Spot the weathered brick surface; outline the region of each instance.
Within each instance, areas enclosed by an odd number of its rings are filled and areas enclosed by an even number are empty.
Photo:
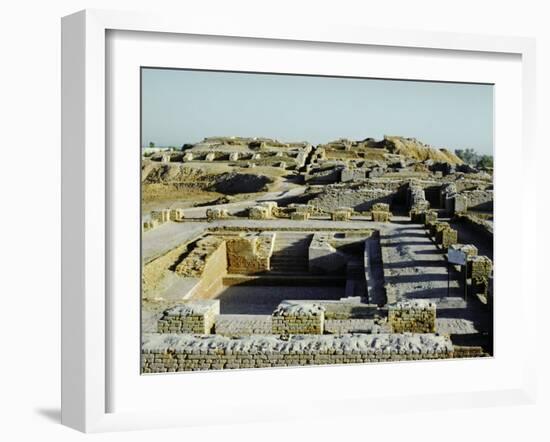
[[[435,237],[439,231],[441,231],[450,228],[450,226],[448,222],[438,221],[434,222],[436,223],[430,224],[430,236]]]
[[[226,251],[225,242],[223,238],[212,236],[207,236],[207,237],[200,239],[196,244],[195,248],[180,262],[176,266],[175,271],[178,275],[188,277],[202,277],[205,270],[210,261],[214,262],[220,260],[225,261]],[[224,262],[220,262],[221,267],[226,267],[226,263]],[[225,273],[225,268],[222,269]]]
[[[207,220],[211,220],[222,219],[228,218],[228,213],[226,209],[217,208],[213,208],[211,209],[207,209],[206,214],[206,216]]]
[[[141,364],[143,373],[156,373],[220,369],[234,369],[310,365],[319,365],[441,359],[454,358],[453,346],[449,337],[432,334],[378,334],[374,335],[358,334],[311,336],[293,336],[283,339],[276,336],[255,336],[239,338],[231,338],[213,335],[199,337],[190,335],[164,334],[145,334],[143,338]]]
[[[350,220],[353,210],[350,208],[339,208],[336,210],[331,212],[331,220],[336,221],[346,221]]]
[[[145,232],[150,230],[158,226],[159,224],[158,220],[154,219],[150,219],[152,220],[144,221],[143,220],[142,227],[142,231]]]
[[[415,300],[413,301],[405,301],[389,306],[388,313],[388,322],[394,333],[402,333],[406,332],[417,333],[431,333],[435,332],[436,316],[436,308],[435,303],[423,300]]]
[[[467,257],[470,257],[477,256],[478,250],[476,246],[472,244],[461,244],[457,243],[449,246],[449,250],[454,250],[463,252]]]
[[[458,233],[456,230],[449,227],[450,228],[440,230],[436,232],[436,242],[441,245],[446,250],[450,245],[458,243]]]
[[[372,221],[379,222],[388,222],[390,219],[390,212],[373,210],[372,212],[371,210],[371,217]]]
[[[472,278],[472,280],[478,280],[476,281],[486,280],[490,277],[492,270],[492,261],[486,256],[472,256],[468,258],[468,277]]]
[[[152,211],[151,214],[151,219],[155,220],[159,223],[161,224],[169,221],[170,219],[170,209],[161,209],[163,210]]]
[[[437,211],[433,210],[429,210],[424,213],[424,218],[423,222],[426,226],[429,223],[435,223],[437,220],[438,219],[438,215]]]
[[[227,239],[226,245],[227,253],[228,269],[229,273],[244,274],[251,274],[264,272],[270,270],[270,259],[273,252],[275,233],[271,232],[263,232],[259,234],[254,233]]]
[[[180,333],[203,334],[210,334],[214,325],[216,316],[220,314],[220,304],[219,300],[196,300],[177,305],[165,311],[157,324],[157,329],[158,333]]]
[[[323,334],[324,328],[324,316],[325,308],[316,303],[296,301],[283,301],[272,314],[272,333],[276,335],[311,334]]]
[[[183,209],[170,209],[169,216],[170,220],[175,221],[179,221],[184,219],[184,213]]]
[[[250,207],[248,214],[250,219],[269,219],[271,216],[269,208],[264,206],[257,205],[257,206]]]
[[[310,218],[310,214],[307,212],[302,213],[296,212],[292,213],[291,212],[290,219],[293,220],[307,220]]]

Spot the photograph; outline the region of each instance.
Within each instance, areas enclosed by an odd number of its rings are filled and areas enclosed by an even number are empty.
[[[144,67],[141,71],[140,135],[141,195],[141,228],[141,374],[218,370],[375,363],[493,357],[493,270],[494,84],[415,80]]]

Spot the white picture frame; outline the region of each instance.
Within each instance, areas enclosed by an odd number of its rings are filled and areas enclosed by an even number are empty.
[[[337,44],[341,47],[366,45],[381,48],[424,49],[475,53],[481,60],[485,54],[510,54],[521,58],[521,126],[521,150],[524,184],[519,191],[525,207],[535,206],[535,185],[529,186],[531,162],[534,156],[535,44],[533,39],[524,38],[407,31],[395,32],[384,30],[338,26],[299,26],[246,22],[214,23],[199,17],[182,24],[179,18],[138,13],[86,10],[63,18],[62,23],[62,407],[62,424],[85,432],[195,425],[207,425],[211,420],[224,421],[224,415],[208,416],[201,413],[190,414],[177,409],[121,412],[109,410],[109,393],[113,387],[109,374],[112,356],[108,338],[111,319],[107,289],[109,257],[107,244],[112,240],[108,207],[110,203],[106,123],[108,117],[106,72],[107,54],[106,36],[109,31],[155,32],[165,35],[197,35],[282,41]],[[416,409],[467,407],[474,401],[479,405],[496,405],[502,403],[532,403],[535,395],[535,358],[534,346],[535,324],[531,321],[523,332],[527,338],[521,354],[522,372],[514,382],[497,389],[411,396],[388,390],[388,395],[377,399],[376,411],[396,412],[414,403]],[[522,244],[518,267],[522,277],[518,308],[525,310],[536,302],[534,280],[526,277],[526,257],[533,253],[534,243],[528,230],[521,230]],[[304,404],[299,401],[293,407],[256,410],[253,404],[240,404],[242,410],[249,411],[241,421],[253,421],[294,416]],[[357,397],[333,396],[338,400],[340,413],[363,413],[375,406],[367,401],[358,404]],[[307,403],[311,406],[304,416],[320,416],[333,411],[322,406],[327,403],[316,399]],[[356,376],[362,366],[351,369]],[[227,422],[235,421],[228,413]]]

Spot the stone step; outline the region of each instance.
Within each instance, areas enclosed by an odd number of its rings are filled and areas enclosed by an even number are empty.
[[[288,246],[294,246],[292,245],[307,247],[309,246],[310,241],[306,240],[302,241],[276,241],[275,243],[275,247]]]
[[[308,267],[307,263],[303,262],[302,263],[296,262],[273,262],[275,263],[271,263],[271,268],[272,270],[283,269],[295,269],[306,270],[309,268]]]
[[[271,263],[276,262],[282,263],[291,262],[303,262],[307,264],[308,260],[307,256],[285,255],[275,255],[277,256],[272,256],[270,260]]]
[[[290,248],[296,248],[296,249],[300,248],[307,249],[309,248],[307,244],[293,243],[291,244],[275,244],[274,249],[280,250]]]
[[[308,250],[306,249],[294,249],[290,250],[284,249],[285,250],[275,251],[272,254],[272,256],[294,256],[307,257],[308,255]]]
[[[307,271],[309,266],[308,265],[308,260],[295,257],[283,257],[273,258],[272,256],[270,263],[271,270],[300,271]]]

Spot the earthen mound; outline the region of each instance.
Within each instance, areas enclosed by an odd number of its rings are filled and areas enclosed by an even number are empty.
[[[425,144],[413,138],[407,138],[395,136],[384,136],[384,147],[391,153],[401,155],[405,157],[412,158],[420,161],[431,160],[441,162],[446,162],[453,165],[458,165],[464,163],[461,159],[449,150],[442,148],[438,149]]]
[[[273,183],[274,180],[264,175],[246,174],[233,173],[225,173],[218,176],[214,188],[215,191],[225,194],[229,194],[252,193],[266,191],[269,184]]]

